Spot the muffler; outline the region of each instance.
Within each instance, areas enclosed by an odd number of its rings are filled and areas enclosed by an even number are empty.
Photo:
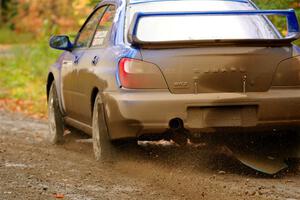
[[[188,136],[187,132],[184,128],[184,124],[183,121],[179,118],[175,118],[171,120],[170,119],[169,125],[171,132],[170,139],[176,143],[177,144],[181,146],[185,146],[187,144],[188,140]]]

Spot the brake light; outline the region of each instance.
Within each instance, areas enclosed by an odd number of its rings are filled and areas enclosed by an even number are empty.
[[[122,87],[132,89],[162,89],[167,88],[167,86],[163,76],[159,68],[155,64],[135,59],[127,58],[122,58],[119,63],[119,79]]]

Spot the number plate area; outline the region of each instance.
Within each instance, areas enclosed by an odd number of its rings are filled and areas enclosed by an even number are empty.
[[[257,125],[257,110],[258,110],[257,106],[221,106],[217,107],[188,107],[188,116],[187,120],[189,128],[198,129],[206,128],[223,127],[252,127]]]

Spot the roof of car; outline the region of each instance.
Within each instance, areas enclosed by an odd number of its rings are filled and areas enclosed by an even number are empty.
[[[136,4],[143,3],[154,2],[169,1],[185,1],[183,0],[128,0],[129,4]],[[216,1],[227,1],[238,2],[245,3],[249,3],[249,0],[215,0]],[[197,0],[200,1],[202,0]],[[213,1],[214,1],[214,0],[210,0]]]

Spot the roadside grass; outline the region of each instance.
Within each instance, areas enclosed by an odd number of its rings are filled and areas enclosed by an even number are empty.
[[[16,44],[25,43],[29,43],[35,40],[34,36],[32,34],[28,33],[18,33],[8,28],[4,27],[0,28],[0,44]]]
[[[0,54],[0,99],[5,100],[3,104],[10,104],[6,106],[13,110],[22,111],[28,114],[33,114],[43,116],[46,114],[46,96],[45,85],[47,77],[47,73],[49,66],[55,62],[60,52],[52,50],[48,47],[48,40],[43,40],[30,44],[21,44],[13,45],[8,49],[6,53],[2,55]]]

